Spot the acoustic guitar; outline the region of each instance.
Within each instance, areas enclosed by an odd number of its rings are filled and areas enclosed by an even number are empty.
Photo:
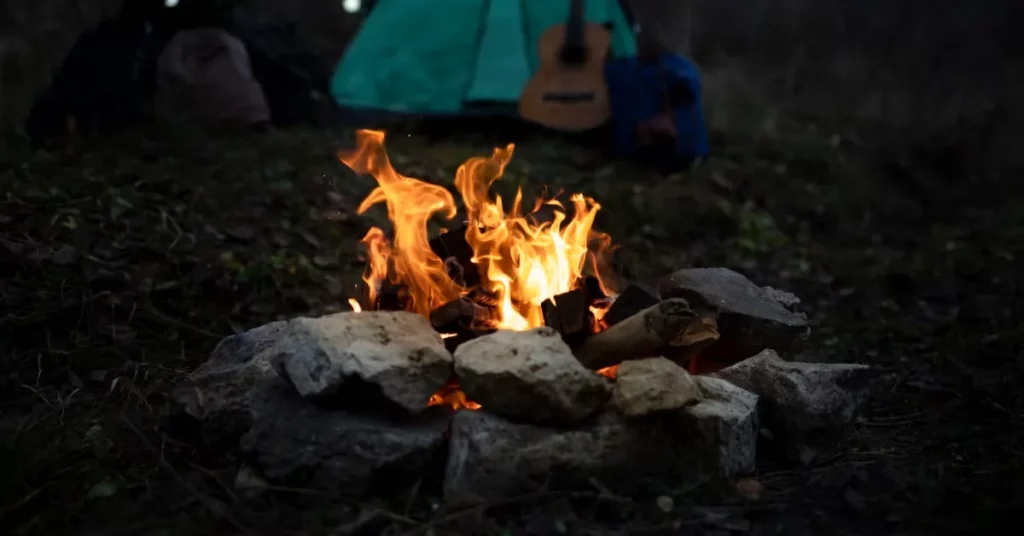
[[[519,104],[519,113],[523,118],[557,130],[576,132],[592,129],[601,125],[610,118],[610,103],[605,77],[605,61],[610,51],[611,33],[604,25],[584,22],[584,0],[571,0],[570,12],[566,23],[554,26],[546,30],[538,40],[539,69],[522,91]]]

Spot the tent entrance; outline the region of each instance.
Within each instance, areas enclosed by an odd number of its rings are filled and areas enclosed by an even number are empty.
[[[565,22],[569,9],[569,0],[440,0],[433,2],[418,0],[380,0],[370,13],[336,69],[331,82],[331,94],[341,108],[413,115],[506,114],[515,112],[520,92],[537,68],[536,40],[548,27]],[[612,57],[635,56],[636,46],[631,28],[617,0],[586,0],[585,14],[589,22],[610,23],[612,27]]]

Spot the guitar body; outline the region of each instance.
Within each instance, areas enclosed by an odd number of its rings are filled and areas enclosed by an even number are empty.
[[[543,33],[538,41],[539,70],[524,88],[520,97],[519,112],[523,118],[557,130],[576,132],[592,129],[606,122],[610,116],[610,103],[605,76],[605,62],[611,46],[611,33],[601,24],[582,24],[580,58],[574,61],[566,61],[564,50],[567,39],[567,25],[561,24],[550,28]]]

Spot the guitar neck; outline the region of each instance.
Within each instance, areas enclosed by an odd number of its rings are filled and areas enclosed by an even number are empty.
[[[582,48],[584,45],[583,39],[584,7],[584,0],[570,0],[570,8],[568,17],[566,23],[566,47],[577,48]]]

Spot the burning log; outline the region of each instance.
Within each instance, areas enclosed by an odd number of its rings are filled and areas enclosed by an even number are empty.
[[[602,289],[600,281],[595,276],[587,276],[578,283],[578,287],[568,292],[560,294],[543,302],[541,308],[546,326],[551,327],[560,333],[567,344],[573,348],[577,347],[595,331],[595,318],[591,308],[596,307],[602,308],[607,306],[608,297]]]
[[[683,352],[688,348],[705,345],[718,339],[717,323],[714,312],[694,307],[684,298],[672,298],[651,306],[588,338],[575,352],[577,359],[586,367],[595,370],[618,364],[625,360],[659,356],[665,353]]]
[[[661,301],[658,291],[639,284],[630,284],[616,297],[603,318],[604,323],[609,327],[619,323],[641,311],[655,305]]]
[[[497,325],[500,319],[499,314],[496,308],[497,302],[493,297],[477,287],[466,295],[446,303],[432,310],[429,316],[431,324],[437,332],[441,334],[449,351],[453,351],[460,344],[481,335],[489,333],[494,331],[493,326]]]
[[[554,329],[561,334],[564,341],[571,347],[576,347],[593,332],[593,316],[589,309],[590,301],[585,288],[578,288],[544,301],[542,307],[545,325]]]
[[[435,308],[430,314],[430,321],[435,330],[442,333],[456,332],[460,330],[469,328],[476,316],[479,306],[466,297],[461,297]]]
[[[602,288],[601,282],[596,276],[585,276],[581,288],[585,290],[590,305],[593,306],[598,303],[608,300],[609,297]]]
[[[372,309],[384,311],[398,311],[405,310],[409,298],[407,286],[402,285],[398,285],[385,280],[382,282],[374,303]]]
[[[466,239],[467,223],[455,229],[437,236],[429,241],[430,248],[438,257],[444,260],[449,277],[465,288],[470,288],[479,285],[480,279],[477,265],[472,262],[473,255],[473,249]]]

